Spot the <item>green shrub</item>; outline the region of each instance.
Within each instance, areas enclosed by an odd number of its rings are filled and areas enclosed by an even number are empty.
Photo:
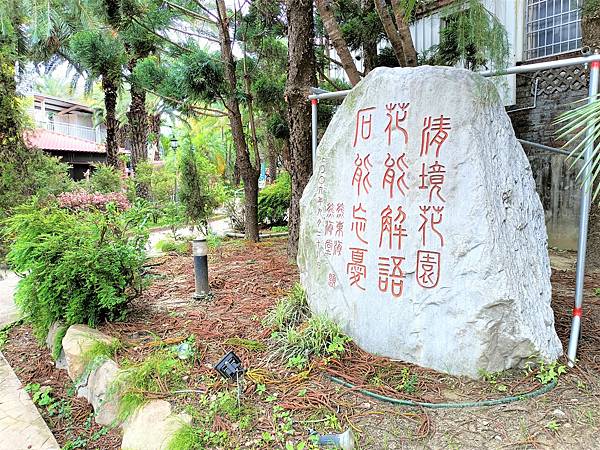
[[[185,255],[190,254],[191,250],[191,244],[189,240],[181,240],[177,241],[170,239],[165,239],[157,242],[156,249],[160,251],[165,253],[174,252],[181,255]]]
[[[224,187],[220,179],[216,174],[216,168],[200,150],[195,148],[188,140],[183,140],[179,163],[180,175],[179,198],[184,208],[188,222],[202,229],[207,230],[209,219],[215,208],[222,204],[226,196]]]
[[[209,248],[213,250],[219,248],[222,244],[222,238],[216,234],[212,232],[210,232],[206,235],[206,239],[208,247]]]
[[[283,172],[273,184],[267,186],[261,190],[258,196],[258,217],[259,223],[263,225],[278,226],[287,224],[287,219],[291,196],[291,180],[290,176],[287,172]]]
[[[59,321],[66,325],[85,323],[94,326],[103,320],[114,320],[124,317],[129,300],[141,292],[141,271],[145,258],[145,245],[148,237],[145,225],[146,212],[134,207],[124,212],[118,212],[114,206],[109,204],[106,211],[71,211],[59,208],[56,203],[43,204],[34,200],[18,209],[16,214],[5,222],[7,227],[3,235],[13,242],[7,257],[10,266],[17,272],[25,275],[18,285],[14,299],[33,325],[37,338],[44,339],[52,322]]]
[[[269,311],[263,321],[263,325],[276,331],[282,330],[286,328],[296,326],[308,318],[310,313],[305,292],[302,286],[297,282],[292,288],[287,296],[280,300],[273,309]]]
[[[86,189],[90,192],[108,193],[115,192],[121,192],[123,186],[120,171],[114,167],[103,164],[98,164],[90,176],[89,180],[86,184]]]
[[[350,338],[343,334],[339,326],[332,321],[324,317],[318,316],[314,316],[309,318],[306,322],[296,327],[290,327],[282,331],[274,333],[272,337],[277,347],[276,351],[279,355],[288,360],[288,366],[292,361],[297,366],[303,367],[311,356],[320,357],[337,357],[344,353],[346,344],[350,341]],[[303,363],[298,364],[299,360]]]

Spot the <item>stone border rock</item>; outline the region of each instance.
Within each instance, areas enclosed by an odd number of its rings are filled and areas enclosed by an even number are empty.
[[[272,233],[259,233],[259,237],[260,239],[271,238],[288,236],[289,232],[274,232]],[[228,231],[224,234],[228,237],[235,238],[243,238],[245,237],[244,233],[240,233],[231,231]]]
[[[183,425],[191,423],[191,417],[186,414],[176,414],[172,412],[170,403],[163,400],[152,400],[143,404],[124,423],[119,423],[118,412],[120,399],[110,389],[123,371],[116,362],[107,358],[87,364],[85,353],[97,342],[113,343],[114,339],[107,335],[85,325],[76,324],[69,327],[62,340],[63,349],[56,367],[67,369],[70,378],[77,384],[77,395],[86,398],[94,410],[96,423],[103,425],[111,425],[120,426],[123,432],[122,449],[135,450],[165,450],[173,436]],[[53,325],[48,335],[46,342],[51,352],[60,326]]]

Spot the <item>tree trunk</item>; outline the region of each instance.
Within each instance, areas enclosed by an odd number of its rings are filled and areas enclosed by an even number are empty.
[[[152,152],[153,158],[156,161],[160,160],[160,137],[161,117],[161,113],[151,114],[147,117],[148,122],[149,144]]]
[[[305,187],[312,173],[311,126],[311,107],[307,97],[309,93],[309,88],[316,83],[316,67],[314,51],[314,29],[312,0],[288,0],[287,7],[288,31],[288,76],[286,84],[286,94],[290,135],[289,145],[292,187],[292,192],[289,215],[288,257],[297,258],[300,221],[300,212],[299,203]]]
[[[224,0],[216,0],[217,12],[219,17],[218,24],[220,40],[221,56],[224,67],[225,80],[229,91],[226,96],[225,103],[230,124],[233,142],[236,147],[236,161],[244,184],[245,204],[245,235],[246,239],[254,242],[258,242],[258,208],[257,204],[258,190],[258,180],[260,173],[260,167],[253,167],[247,142],[245,137],[242,119],[238,100],[236,95],[237,81],[235,70],[235,63],[232,51],[232,45],[228,28],[229,22]]]
[[[273,183],[277,177],[277,161],[278,157],[277,144],[274,138],[270,135],[267,136],[268,154],[268,164],[269,182]]]
[[[376,67],[377,55],[377,42],[370,40],[364,42],[362,48],[363,52],[364,64],[364,72],[365,76]]]
[[[106,163],[114,168],[119,169],[118,150],[117,138],[118,122],[116,118],[117,86],[115,82],[104,76],[102,78],[102,87],[104,94],[104,100],[106,112],[106,116],[105,120],[106,124],[106,132],[107,134],[105,147],[106,149]]]
[[[130,87],[131,101],[127,115],[129,123],[129,137],[131,145],[131,167],[135,176],[139,164],[148,160],[148,150],[147,146],[148,128],[147,114],[145,104],[146,94],[144,90],[132,83]],[[141,182],[135,177],[136,192],[137,196],[145,199],[149,199],[149,189],[146,183]],[[130,70],[133,71],[136,63],[134,59],[130,63]]]
[[[374,0],[375,8],[382,23],[385,32],[391,45],[400,67],[405,67],[407,63],[403,48],[401,37],[388,11],[385,0]]]
[[[586,268],[596,270],[600,269],[600,197],[596,197],[592,202],[589,217],[589,226],[587,243],[586,262]],[[589,12],[582,18],[582,44],[591,48],[592,52],[600,49],[600,7],[597,11]],[[593,188],[592,192],[596,191]]]
[[[377,36],[369,36],[364,39],[362,50],[363,50],[364,72],[363,70],[365,76],[376,67],[376,63],[378,51],[377,46]],[[374,6],[372,0],[361,0],[361,7],[363,15],[367,15],[372,12]]]
[[[290,150],[290,141],[289,137],[284,140],[281,152],[282,157],[282,161],[284,169],[291,175],[292,169]],[[311,154],[312,156],[312,152],[311,150]]]
[[[334,13],[329,0],[316,0],[316,5],[322,20],[325,29],[340,59],[341,64],[349,78],[350,82],[354,87],[360,80],[361,76],[357,69],[352,56],[338,24],[335,18]]]
[[[399,0],[391,0],[392,6],[394,10],[397,28],[400,39],[405,60],[407,67],[417,67],[417,53],[412,38],[408,24],[408,19],[405,15],[405,9],[399,2]]]

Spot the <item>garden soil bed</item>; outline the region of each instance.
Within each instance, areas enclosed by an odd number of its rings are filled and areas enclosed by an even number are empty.
[[[289,411],[293,426],[285,430],[285,441],[305,440],[310,428],[324,433],[353,427],[363,449],[397,448],[600,448],[600,297],[594,295],[594,289],[600,286],[600,274],[587,275],[583,325],[578,366],[560,378],[557,387],[547,394],[530,400],[486,408],[436,410],[400,407],[370,398],[332,382],[326,375],[334,375],[374,392],[398,398],[432,402],[473,401],[523,393],[541,387],[534,371],[526,376],[522,370],[500,375],[489,381],[474,381],[372,356],[352,345],[341,359],[327,362],[314,360],[308,371],[294,371],[286,368],[286,362],[274,357],[274,348],[269,339],[272,331],[261,324],[265,315],[298,279],[297,268],[286,259],[285,239],[272,239],[259,244],[245,244],[240,241],[228,241],[210,254],[210,284],[214,297],[204,303],[191,300],[194,287],[192,258],[183,256],[168,255],[152,260],[148,267],[152,282],[142,296],[135,301],[127,322],[101,325],[100,330],[120,339],[124,344],[117,356],[120,361],[140,361],[162,344],[166,347],[194,335],[199,354],[189,369],[186,388],[210,395],[235,386],[215,376],[214,364],[232,348],[239,356],[248,371],[241,398],[255,410],[249,429],[241,433],[237,424],[222,417],[215,419],[213,430],[228,431],[232,439],[227,447],[280,448],[281,444],[267,444],[260,438],[266,433],[276,436],[281,430],[281,420],[275,405]],[[91,437],[101,429],[88,420],[91,409],[83,400],[68,397],[69,381],[65,372],[54,369],[46,348],[37,347],[28,325],[13,328],[4,353],[24,384],[33,383],[52,386],[54,397],[73,403],[71,418],[68,423],[39,408],[61,444],[78,436],[88,441],[89,448],[118,449],[119,435],[114,429],[94,442]],[[574,285],[574,272],[565,263],[552,274],[554,308],[558,333],[565,347],[568,340]],[[166,390],[153,396],[171,401],[176,409],[197,404],[199,394],[171,394]],[[252,351],[240,344],[239,338],[256,340],[266,348]]]

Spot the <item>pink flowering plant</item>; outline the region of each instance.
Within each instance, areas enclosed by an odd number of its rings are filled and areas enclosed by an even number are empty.
[[[59,206],[73,211],[89,211],[94,210],[107,211],[107,205],[112,203],[118,211],[123,211],[128,210],[131,206],[126,196],[122,192],[100,193],[98,192],[92,193],[85,191],[76,191],[74,192],[67,192],[60,194],[57,198]]]

